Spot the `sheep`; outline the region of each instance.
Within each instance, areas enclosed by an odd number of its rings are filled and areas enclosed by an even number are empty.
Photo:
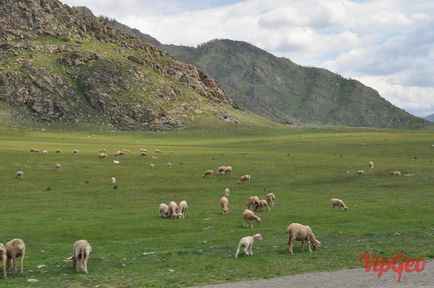
[[[212,170],[206,170],[203,174],[202,176],[203,178],[208,177],[213,178],[214,171]]]
[[[107,153],[107,152],[106,148],[101,148],[103,149],[99,149],[98,152],[101,153],[105,153],[103,154]]]
[[[161,153],[161,150],[157,149],[155,149],[155,153]]]
[[[3,243],[0,243],[0,257],[3,264],[3,274],[5,278],[7,276],[6,272],[7,264],[7,253],[6,248]]]
[[[229,210],[228,203],[229,205],[229,201],[227,197],[223,196],[220,200],[220,202],[221,210],[223,215],[227,215]]]
[[[257,196],[253,196],[249,197],[249,198],[247,202],[247,208],[250,209],[254,209],[256,212],[256,210],[259,206],[259,197]]]
[[[125,156],[126,155],[125,151],[121,150],[119,150],[113,155],[116,156]]]
[[[275,194],[271,192],[267,194],[266,197],[267,203],[269,207],[274,207],[275,201]]]
[[[254,241],[257,240],[262,240],[262,236],[259,234],[254,234],[256,235],[244,237],[240,239],[239,243],[235,256],[235,258],[237,258],[239,254],[241,248],[243,247],[244,253],[248,256],[254,255],[253,254],[252,250]]]
[[[149,169],[154,170],[155,168],[155,164],[151,163],[149,166]]]
[[[357,174],[362,175],[366,174],[365,170],[359,170],[358,169]]]
[[[169,161],[167,164],[168,168],[171,168],[172,167],[172,163]]]
[[[24,177],[24,172],[22,171],[17,171],[16,174],[16,179],[18,179],[22,180]]]
[[[148,155],[148,152],[142,151],[141,153],[140,151],[140,156],[145,157],[149,156]]]
[[[78,149],[74,149],[72,152],[73,154],[78,155],[79,154],[79,150]]]
[[[61,154],[62,152],[60,149],[56,149],[56,154]]]
[[[301,224],[295,223],[293,223],[288,226],[287,230],[288,234],[288,243],[289,251],[293,256],[293,249],[294,241],[301,241],[303,250],[304,252],[304,241],[307,240],[308,244],[309,251],[312,252],[312,248],[315,250],[320,247],[320,243],[315,237],[310,227]]]
[[[217,174],[219,175],[223,175],[225,174],[226,166],[221,166],[217,168]]]
[[[56,171],[60,171],[61,169],[61,165],[62,164],[58,163],[56,165]]]
[[[261,211],[262,209],[262,208],[266,207],[269,213],[270,209],[267,201],[268,200],[262,199],[260,201],[259,199],[258,207]]]
[[[154,159],[158,159],[158,157],[152,155],[151,158]]]
[[[232,175],[232,166],[226,166],[224,170],[224,175]]]
[[[43,155],[48,155],[48,151],[46,150],[44,150],[42,151]]]
[[[144,148],[140,148],[139,151],[142,152],[143,152],[147,153],[148,151],[148,150]]]
[[[176,202],[172,201],[171,201],[168,206],[169,208],[169,214],[171,218],[176,218],[178,213],[179,208]]]
[[[178,218],[182,218],[183,219],[185,218],[187,213],[188,207],[187,201],[184,200],[180,202],[178,208],[178,212],[177,214]]]
[[[333,198],[331,198],[331,205],[333,210],[335,211],[335,208],[338,207],[340,211],[341,207],[344,211],[348,210],[348,208],[345,204],[341,199]]]
[[[98,158],[101,159],[105,159],[107,156],[107,154],[103,152],[101,152],[100,154],[99,152]]]
[[[169,217],[169,207],[168,205],[164,203],[160,203],[159,209],[160,215],[161,217],[165,218]]]
[[[116,165],[120,164],[120,161],[116,160],[113,160],[113,163]]]
[[[253,228],[253,224],[252,221],[257,221],[255,222],[259,224],[261,222],[261,218],[256,215],[255,214],[254,212],[248,209],[245,209],[243,212],[244,228],[248,227],[248,221],[250,225],[250,228]]]
[[[111,181],[112,185],[115,185],[117,180],[116,179],[115,177],[111,177]]]
[[[82,270],[86,273],[88,273],[87,264],[90,254],[91,250],[91,246],[87,240],[79,240],[74,243],[73,248],[73,255],[68,259],[71,259],[74,267],[75,266],[77,274],[81,270]]]
[[[21,259],[20,272],[23,273],[23,265],[25,254],[25,244],[23,240],[21,239],[13,239],[8,242],[5,245],[7,257],[9,270],[15,272],[16,270],[16,259],[17,257],[21,257]]]
[[[238,184],[248,182],[250,185],[251,181],[251,176],[249,175],[242,175],[239,179],[237,183]]]
[[[401,172],[399,171],[393,171],[392,170],[391,175],[400,176],[401,176]]]
[[[368,165],[370,169],[374,169],[374,162],[373,161],[369,161]]]
[[[230,190],[227,186],[224,190],[224,195],[225,197],[229,197],[230,195]]]
[[[38,153],[39,151],[40,150],[36,148],[32,148],[31,147],[30,152],[34,153]]]

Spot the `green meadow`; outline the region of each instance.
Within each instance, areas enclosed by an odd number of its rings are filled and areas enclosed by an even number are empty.
[[[163,133],[139,132],[91,132],[23,130],[4,128],[0,130],[0,242],[4,243],[13,238],[21,238],[27,243],[23,275],[16,273],[0,279],[0,287],[179,287],[290,275],[316,271],[331,271],[362,266],[358,259],[360,254],[367,252],[390,258],[400,251],[413,258],[434,258],[434,135],[432,131],[374,130],[339,128],[239,128],[196,129]],[[309,225],[322,244],[320,249],[311,253],[301,250],[299,241],[295,245],[293,256],[288,253],[286,227],[293,222]],[[253,228],[242,228],[242,214],[248,197],[254,195],[265,198],[266,190],[276,193],[276,206],[269,212],[257,212],[263,222]],[[71,255],[73,242],[86,238],[92,247],[87,274],[77,273],[65,259]],[[159,217],[159,204],[173,201],[188,200],[189,209],[186,219],[172,220]],[[239,238],[261,232],[264,241],[254,243],[254,256],[234,258]],[[211,179],[201,178],[203,171],[230,164],[234,171],[232,176],[218,176]],[[229,215],[221,215],[219,201],[225,187],[230,187]],[[350,208],[347,212],[332,212],[330,204],[331,197],[343,199]],[[239,176],[245,174],[252,175],[252,184],[236,184]],[[114,152],[121,149],[132,150],[126,157],[113,157]],[[110,153],[107,159],[99,160],[97,150],[104,148]],[[29,152],[32,147],[49,151],[48,155]],[[151,156],[139,157],[139,148],[147,148]],[[17,170],[25,171],[24,180],[14,179]],[[118,189],[112,189],[111,176],[117,177]],[[375,170],[368,169],[369,160],[375,161]],[[401,170],[402,176],[389,175],[394,170]],[[358,169],[365,169],[366,175],[356,175]],[[56,173],[56,162],[62,165],[62,170]],[[39,279],[35,284],[26,281],[30,278]],[[72,155],[73,149],[79,149],[79,155]],[[155,164],[155,170],[149,170],[149,163]],[[114,159],[120,160],[119,166],[112,163]],[[55,149],[61,149],[63,154],[56,154]],[[154,149],[160,149],[162,154],[155,154]],[[173,167],[166,167],[169,160]]]

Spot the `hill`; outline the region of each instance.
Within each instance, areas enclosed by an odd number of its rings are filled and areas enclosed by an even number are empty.
[[[88,123],[101,127],[167,129],[187,126],[201,118],[211,119],[216,122],[239,122],[237,107],[217,82],[206,73],[189,64],[181,63],[165,52],[107,25],[104,20],[96,17],[85,9],[74,9],[55,0],[38,1],[34,0],[3,0],[0,10],[0,118],[26,123],[57,123],[62,125]]]
[[[434,114],[430,114],[432,115],[429,115],[423,118],[426,120],[432,122],[434,122]]]

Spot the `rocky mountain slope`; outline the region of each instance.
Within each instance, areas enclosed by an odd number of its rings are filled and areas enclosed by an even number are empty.
[[[180,62],[166,53],[148,44],[107,25],[104,20],[65,5],[56,0],[0,0],[0,109],[5,113],[10,112],[20,121],[24,118],[39,122],[60,123],[92,122],[98,125],[114,126],[120,128],[135,128],[166,129],[186,126],[202,117],[212,118],[216,121],[237,122],[237,118],[230,113],[237,108],[219,84],[207,74],[194,66]]]

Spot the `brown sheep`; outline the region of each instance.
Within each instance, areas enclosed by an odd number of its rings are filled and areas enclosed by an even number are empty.
[[[253,224],[252,221],[257,221],[255,222],[259,224],[261,222],[261,218],[256,215],[255,214],[254,212],[248,209],[245,209],[243,212],[244,227],[248,227],[249,223],[250,224],[250,228],[253,228]]]
[[[287,230],[288,234],[288,241],[289,251],[292,255],[293,253],[293,249],[294,241],[301,241],[303,250],[304,252],[304,241],[307,240],[308,244],[309,251],[312,252],[312,248],[315,250],[319,247],[321,243],[316,239],[310,227],[301,224],[295,223],[293,223],[288,226]]]
[[[240,176],[240,177],[237,183],[240,184],[240,183],[244,183],[246,182],[250,184],[251,182],[251,176],[249,175],[244,175]]]
[[[88,273],[87,264],[90,254],[91,250],[91,246],[87,240],[79,240],[74,243],[73,248],[73,254],[70,258],[72,261],[73,265],[76,269],[77,274],[81,270],[82,270],[86,273]]]
[[[341,199],[333,198],[329,201],[331,201],[331,205],[333,210],[335,210],[336,207],[338,207],[340,211],[341,207],[344,211],[348,210],[348,208],[345,204]]]
[[[15,272],[16,270],[16,258],[21,257],[21,259],[20,272],[23,273],[23,265],[25,254],[25,244],[23,240],[21,239],[13,239],[8,242],[5,245],[7,256],[9,270]]]
[[[220,200],[221,210],[223,215],[227,215],[229,210],[228,203],[229,205],[229,201],[227,197],[223,196]]]
[[[202,176],[203,178],[208,177],[213,178],[214,171],[212,170],[206,170],[203,174]]]

